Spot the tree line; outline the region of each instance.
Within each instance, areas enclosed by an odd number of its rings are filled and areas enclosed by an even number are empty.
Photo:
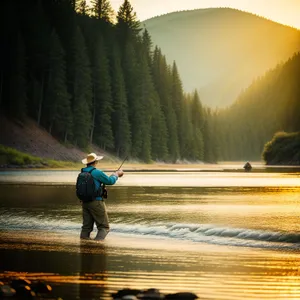
[[[230,107],[218,111],[216,120],[217,124],[219,145],[222,150],[219,154],[220,159],[227,160],[258,160],[262,158],[262,153],[265,160],[268,156],[264,151],[270,153],[270,147],[276,144],[276,149],[272,155],[272,160],[280,146],[277,145],[282,145],[282,141],[288,141],[294,138],[299,138],[299,135],[295,134],[288,135],[287,139],[281,138],[285,135],[281,132],[291,133],[300,131],[300,53],[298,52],[293,55],[288,61],[279,64],[262,76],[255,79],[249,87],[242,91],[237,100]],[[289,149],[293,148],[300,155],[299,148],[295,148],[299,140],[295,141],[291,145]],[[291,159],[286,156],[286,161],[295,161],[296,154],[293,154]],[[281,141],[277,144],[273,142],[278,140],[277,139]],[[271,139],[273,143],[268,143]]]
[[[189,93],[184,92],[179,72],[175,62],[170,66],[160,48],[152,44],[151,38],[147,30],[140,24],[129,1],[125,0],[115,15],[108,0],[94,0],[89,8],[85,1],[65,0],[3,0],[0,4],[1,23],[0,32],[2,44],[0,55],[0,109],[5,115],[22,120],[27,117],[35,119],[37,123],[62,142],[72,144],[86,150],[91,143],[122,157],[128,155],[146,162],[155,161],[173,161],[182,160],[214,162],[218,160],[260,160],[265,144],[279,131],[300,132],[300,55],[298,52],[286,62],[280,64],[262,76],[253,80],[252,84],[241,93],[236,101],[226,109],[212,110],[203,106],[197,92]]]
[[[198,93],[184,93],[179,73],[175,62],[170,66],[159,47],[153,45],[148,31],[142,27],[129,1],[125,0],[115,16],[109,0],[94,0],[89,8],[85,1],[65,0],[3,0],[0,5],[2,26],[0,32],[3,45],[0,56],[0,107],[4,114],[21,120],[29,116],[50,133],[64,143],[70,143],[85,150],[92,143],[121,157],[126,155],[147,162],[154,160],[169,161],[175,162],[179,159],[217,161],[218,147],[213,136],[216,129],[215,113],[202,106]]]

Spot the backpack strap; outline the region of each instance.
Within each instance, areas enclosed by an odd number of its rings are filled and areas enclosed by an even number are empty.
[[[106,187],[105,186],[101,181],[96,178],[92,176],[93,178],[95,180],[99,182],[99,187],[97,191],[98,194],[97,197],[102,197],[102,189]],[[92,172],[97,168],[93,168],[89,171],[88,172],[92,175]]]
[[[93,168],[89,171],[87,171],[91,174],[95,169],[96,168]]]
[[[94,179],[100,183],[99,189],[101,187],[101,183],[98,179],[93,176],[92,176]],[[97,168],[93,168],[89,171],[87,172],[90,173],[92,175],[92,172]]]

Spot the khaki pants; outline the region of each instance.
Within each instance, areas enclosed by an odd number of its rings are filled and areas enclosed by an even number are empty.
[[[95,222],[98,230],[97,234],[95,238],[97,240],[103,240],[109,232],[109,222],[105,204],[104,200],[96,200],[86,203],[82,203],[83,223],[80,238],[85,239],[90,239],[90,234],[93,230]]]

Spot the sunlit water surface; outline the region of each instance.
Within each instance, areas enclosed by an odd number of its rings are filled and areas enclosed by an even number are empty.
[[[114,186],[109,188],[107,204],[112,229],[105,242],[99,243],[92,241],[80,242],[78,237],[81,225],[81,207],[74,193],[74,183],[78,172],[60,171],[20,171],[0,173],[0,271],[0,277],[24,276],[30,279],[46,279],[63,299],[110,299],[110,294],[121,288],[158,288],[164,293],[184,291],[194,292],[202,299],[300,299],[300,192],[299,173],[277,173],[191,172],[135,173],[127,174]]]

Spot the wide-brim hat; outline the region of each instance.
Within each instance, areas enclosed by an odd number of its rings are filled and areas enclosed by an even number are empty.
[[[103,156],[98,156],[94,153],[91,153],[87,155],[87,157],[82,160],[82,163],[85,164],[89,164],[99,160],[103,159]]]

